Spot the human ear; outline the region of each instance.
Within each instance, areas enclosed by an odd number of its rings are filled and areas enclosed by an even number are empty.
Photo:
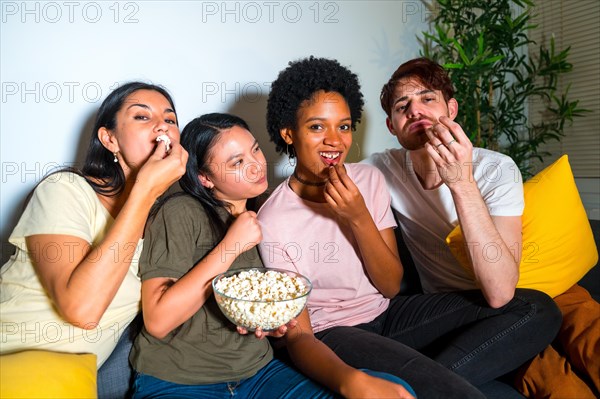
[[[282,128],[284,129],[280,129],[280,135],[287,145],[293,145],[292,133],[292,129],[288,128]]]
[[[105,127],[98,128],[97,136],[102,145],[108,150],[112,153],[119,152],[119,147],[118,142],[115,137],[110,130]]]
[[[210,189],[214,188],[214,184],[207,175],[203,173],[199,173],[198,176],[198,178],[200,182],[205,188]]]
[[[456,117],[458,113],[458,103],[456,99],[452,98],[448,101],[448,111],[449,115],[448,115],[451,120],[454,120]]]
[[[393,125],[389,117],[387,117],[386,120],[386,125],[391,135],[396,136]]]

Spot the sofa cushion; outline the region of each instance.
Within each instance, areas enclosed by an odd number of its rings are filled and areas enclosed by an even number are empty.
[[[525,207],[522,218],[523,226],[523,236],[522,255],[520,265],[520,276],[517,287],[541,290],[553,297],[562,293],[579,281],[598,262],[598,253],[592,232],[572,174],[567,155],[564,155],[555,162],[537,174],[524,184]],[[465,247],[460,225],[447,235],[446,241],[451,251],[463,268],[473,275],[471,263]]]
[[[0,398],[96,398],[97,394],[96,387],[96,354],[76,354],[29,350],[0,356]]]

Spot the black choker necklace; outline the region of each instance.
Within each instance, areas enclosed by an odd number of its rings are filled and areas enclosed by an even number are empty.
[[[318,187],[323,186],[327,184],[328,180],[321,182],[313,182],[305,180],[299,177],[295,169],[292,176],[300,183],[305,185]]]

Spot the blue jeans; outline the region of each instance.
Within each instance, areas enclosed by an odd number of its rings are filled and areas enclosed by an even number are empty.
[[[129,363],[129,355],[134,341],[142,326],[143,322],[141,312],[123,332],[115,348],[110,356],[98,371],[97,378],[97,385],[98,399],[125,399],[129,397],[131,384],[132,384],[134,372]]]
[[[434,294],[423,294],[394,297],[386,311],[371,322],[351,327],[334,327],[320,332],[315,335],[336,352],[338,356],[352,366],[382,371],[400,376],[412,386],[419,396],[427,398],[462,398],[481,397],[480,393],[466,391],[470,387],[452,377],[453,373],[441,372],[436,363],[415,351],[420,351],[455,373],[474,385],[484,384],[513,370],[545,348],[555,337],[561,322],[561,314],[553,300],[546,294],[533,290],[517,289],[513,300],[501,308],[495,309],[488,306],[480,291],[470,291]]]
[[[269,399],[317,399],[334,398],[339,397],[312,381],[281,361],[274,359],[252,377],[238,381],[222,383],[199,385],[186,385],[173,383],[140,373],[136,374],[133,399],[148,398],[182,399],[187,398],[192,399],[203,398],[226,399],[237,398],[244,399],[248,398]],[[401,384],[414,395],[412,388],[401,379],[389,374],[364,370],[369,374]]]

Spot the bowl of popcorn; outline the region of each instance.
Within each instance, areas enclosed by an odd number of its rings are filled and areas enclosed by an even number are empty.
[[[259,268],[234,270],[220,274],[213,279],[212,286],[216,301],[223,314],[234,324],[245,328],[251,332],[259,328],[265,331],[272,331],[285,324],[300,314],[304,308],[312,288],[311,282],[305,277],[300,274],[286,270]]]

